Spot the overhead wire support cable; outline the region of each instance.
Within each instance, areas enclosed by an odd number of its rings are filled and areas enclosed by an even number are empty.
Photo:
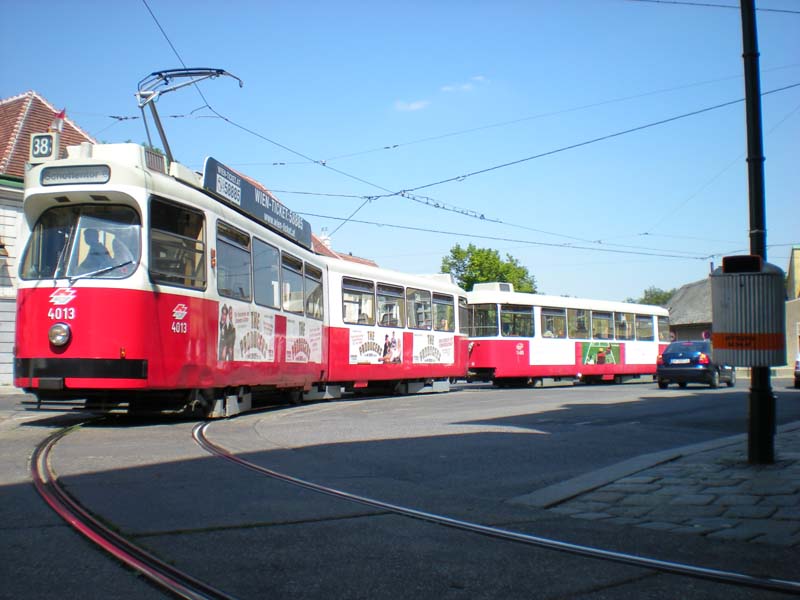
[[[605,247],[594,247],[580,246],[573,244],[561,244],[503,237],[434,229],[353,219],[348,216],[347,221],[357,223],[390,228],[441,234],[480,239],[528,245],[585,250],[600,252],[681,259],[704,260],[709,259],[708,255],[666,253],[623,250]],[[306,212],[300,214],[307,216],[341,221],[345,218]]]
[[[608,99],[586,104],[526,116],[504,121],[482,125],[460,130],[452,131],[413,140],[383,145],[363,150],[340,154],[331,156],[323,160],[327,163],[338,160],[389,150],[394,150],[402,147],[434,141],[490,129],[503,127],[533,120],[556,116],[645,97],[736,79],[741,79],[742,75],[736,75],[679,85],[667,88],[661,88],[640,93]],[[269,164],[273,166],[302,165],[320,162],[315,160],[293,162],[253,163],[244,163],[250,165],[256,165]],[[761,70],[765,72],[797,67],[797,63]]]
[[[730,101],[638,126],[555,149],[509,162],[496,165],[475,171],[403,190],[402,192],[413,192],[448,183],[465,180],[474,176],[505,168],[526,162],[607,140],[697,115],[744,102],[744,98]],[[800,86],[799,82],[761,93],[764,96]],[[391,195],[394,196],[401,195],[400,191]]]
[[[705,8],[719,8],[739,10],[739,5],[731,5],[701,2],[691,2],[680,0],[627,0],[633,2],[637,2],[657,4],[662,4],[686,6]],[[769,12],[800,15],[800,11],[786,9],[764,8],[757,8],[754,10],[761,12]]]
[[[379,198],[400,196],[442,210],[446,210],[482,220],[570,239],[585,243],[596,244],[601,242],[531,228],[517,224],[507,223],[499,219],[489,219],[484,214],[457,207],[450,207],[445,203],[414,195],[412,193],[419,190],[454,181],[462,181],[470,177],[576,148],[699,114],[741,102],[742,99],[721,104],[597,138],[503,164],[417,187],[393,192],[388,188],[330,166],[326,160],[316,160],[281,143],[277,142],[222,115],[208,103],[199,87],[195,85],[207,108],[216,116],[231,125],[300,157],[346,177],[376,188],[387,193],[382,195],[370,196],[361,196],[366,200],[336,228],[336,232],[366,205]],[[175,54],[185,67],[184,62],[150,8],[146,0],[142,0]],[[762,96],[799,86],[800,83],[762,93]],[[616,246],[625,247],[618,244],[611,244]]]
[[[214,109],[208,102],[198,85],[194,85],[203,100],[207,108],[219,118],[229,124],[309,161],[311,161],[339,174],[376,188],[386,192],[391,192],[391,190],[353,175],[329,166],[325,160],[314,160],[304,154],[268,138],[252,130],[229,119]],[[146,0],[141,0],[176,56],[186,70],[186,64],[171,41],[148,4]],[[162,133],[160,122],[157,121],[164,142],[166,147],[166,138]],[[157,115],[155,111],[154,105],[150,105],[156,119]],[[168,156],[171,161],[171,152],[166,148]],[[142,106],[142,116],[144,117],[144,110]],[[149,140],[149,129],[147,132]],[[145,118],[145,127],[147,127]],[[362,207],[368,203],[365,202]]]

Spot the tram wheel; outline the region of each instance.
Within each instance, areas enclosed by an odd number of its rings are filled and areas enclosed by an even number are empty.
[[[212,395],[209,390],[194,389],[189,391],[186,405],[184,407],[183,412],[189,417],[195,419],[206,419],[211,418],[213,409],[213,402]]]

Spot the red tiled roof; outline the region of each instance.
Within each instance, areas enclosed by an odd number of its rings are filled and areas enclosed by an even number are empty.
[[[29,91],[0,101],[0,174],[24,178],[24,166],[28,158],[31,133],[47,132],[56,114],[60,111],[34,91]],[[95,143],[94,139],[70,120],[65,117],[61,134],[60,149],[62,154],[67,146],[87,142]]]
[[[328,246],[328,244],[314,234],[312,234],[312,248],[315,253],[321,255],[336,258],[347,261],[377,267],[377,263],[369,259],[355,256],[351,254],[343,254],[335,251]]]
[[[312,250],[317,254],[334,258],[339,258],[339,255],[335,252],[323,241],[319,237],[312,233]]]
[[[366,258],[355,256],[351,254],[341,254],[337,253],[337,256],[341,259],[347,261],[365,265],[376,266],[377,268],[378,264],[374,261]]]

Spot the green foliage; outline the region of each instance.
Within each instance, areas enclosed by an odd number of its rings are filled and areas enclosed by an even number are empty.
[[[486,248],[478,248],[471,243],[464,249],[458,243],[451,249],[450,254],[442,259],[441,267],[442,273],[451,273],[460,286],[469,292],[475,283],[494,282],[505,282],[513,284],[515,291],[524,292],[536,292],[536,285],[534,276],[530,275],[527,268],[523,266],[512,255],[506,254],[506,260],[502,259],[498,251]]]
[[[642,304],[661,306],[665,306],[669,300],[675,293],[677,289],[667,290],[663,290],[654,286],[651,286],[645,290],[643,296],[638,299],[628,298],[627,301]]]

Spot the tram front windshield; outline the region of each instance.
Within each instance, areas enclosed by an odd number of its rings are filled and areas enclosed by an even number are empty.
[[[78,205],[52,208],[43,213],[37,222],[25,249],[20,269],[20,278],[26,280],[68,278],[108,278],[117,279],[128,277],[135,269],[140,257],[140,236],[141,226],[139,216],[132,208],[121,206]]]

